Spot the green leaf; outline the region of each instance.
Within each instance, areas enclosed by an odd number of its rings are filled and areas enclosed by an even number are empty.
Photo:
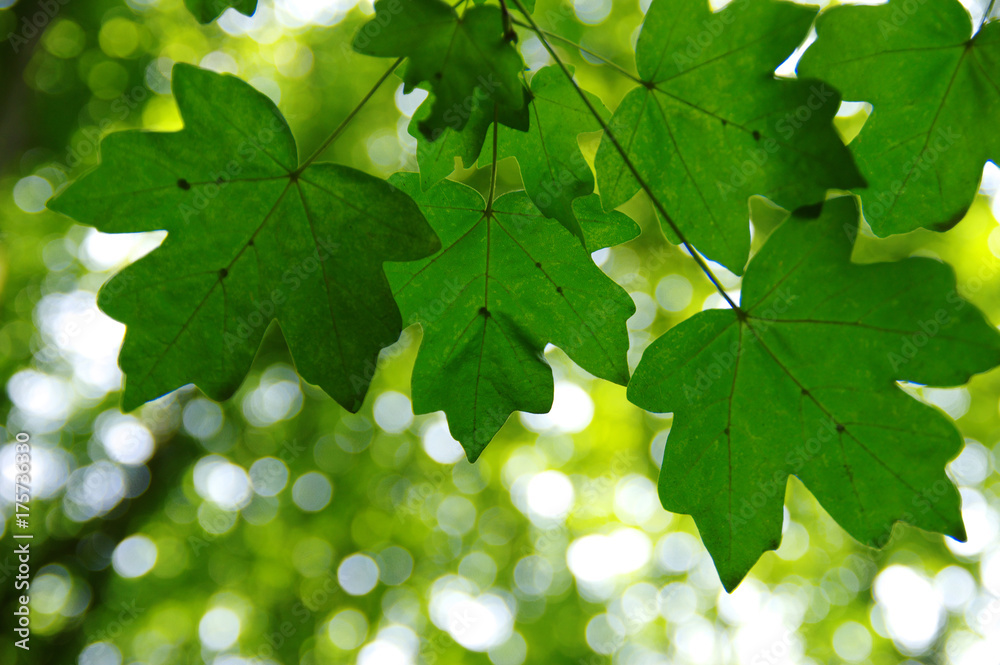
[[[535,5],[535,0],[522,0],[522,3],[525,7],[529,13],[534,11]],[[474,4],[479,5],[485,4],[488,0],[474,0]],[[509,9],[514,10],[519,8],[513,3],[508,3]]]
[[[476,6],[470,8],[460,17],[452,7],[440,0],[380,0],[375,4],[376,16],[360,29],[354,40],[354,48],[364,54],[383,57],[408,57],[408,62],[403,77],[407,93],[422,82],[428,82],[436,98],[426,119],[419,122],[419,129],[427,138],[434,140],[447,129],[460,130],[464,128],[474,105],[483,102],[483,107],[492,109],[493,101],[511,109],[523,108],[525,101],[520,80],[523,63],[517,51],[505,37],[501,9],[495,6]]]
[[[639,236],[641,227],[624,214],[616,212],[607,213],[603,211],[598,193],[573,200],[573,212],[581,227],[585,240],[584,244],[587,251],[592,253],[603,248],[610,247],[627,242]]]
[[[553,377],[542,353],[547,342],[558,346],[584,369],[601,378],[624,385],[628,381],[626,320],[636,311],[627,293],[604,275],[573,236],[538,211],[523,192],[512,192],[497,199],[489,210],[480,194],[465,185],[445,180],[426,192],[421,192],[416,174],[395,174],[389,181],[412,196],[442,239],[443,250],[423,261],[385,267],[405,320],[422,325],[423,339],[413,372],[412,390],[415,413],[444,410],[452,433],[473,462],[513,411],[548,412],[553,400]],[[609,213],[591,221],[596,227],[615,226],[614,237],[634,236],[638,228],[621,213]],[[593,201],[576,212],[585,216],[598,205]]]
[[[546,215],[558,221],[568,230],[583,241],[583,231],[573,211],[573,201],[594,191],[594,176],[579,147],[578,135],[584,132],[601,131],[601,125],[583,102],[571,83],[557,66],[549,66],[541,69],[532,77],[530,87],[533,98],[529,106],[530,124],[527,133],[502,127],[498,137],[498,158],[516,157],[527,193],[536,207]],[[606,121],[610,115],[598,97],[586,92],[591,102]],[[480,157],[480,165],[487,164],[492,160],[492,150],[489,146]]]
[[[659,479],[660,502],[670,511],[692,514],[727,590],[735,588],[764,551],[779,547],[787,476],[798,476],[835,520],[860,542],[880,547],[896,520],[964,539],[959,496],[943,467],[961,451],[963,440],[948,416],[907,396],[894,382],[900,380],[938,386],[955,386],[1000,363],[1000,335],[976,308],[956,295],[954,274],[948,265],[924,257],[894,263],[855,265],[849,260],[858,225],[858,203],[852,196],[829,200],[816,220],[794,215],[777,230],[750,263],[742,286],[742,316],[733,310],[710,310],[694,315],[655,341],[646,351],[627,390],[630,401],[650,411],[675,413]]]
[[[646,84],[629,92],[616,111],[609,126],[633,164],[685,236],[704,254],[741,274],[749,253],[748,197],[758,193],[789,209],[823,200],[828,188],[846,188],[864,184],[831,122],[841,102],[838,92],[816,81],[777,79],[772,73],[805,38],[817,8],[770,0],[741,0],[714,14],[704,0],[654,0],[645,19],[636,49],[637,71]],[[606,135],[596,157],[598,184],[606,210],[630,200],[640,186]],[[669,228],[664,228],[669,239],[680,241]]]
[[[467,113],[467,121],[462,129],[446,128],[428,139],[419,129],[420,124],[430,116],[435,98],[431,95],[416,110],[407,130],[417,141],[417,159],[420,171],[422,188],[426,190],[455,171],[455,157],[460,157],[465,168],[471,168],[479,158],[488,129],[494,119],[494,110],[499,124],[518,132],[527,132],[530,123],[529,112],[531,104],[527,103],[519,109],[511,109],[484,102],[476,98]],[[525,88],[525,99],[531,101],[530,92]]]
[[[184,0],[189,11],[202,23],[210,23],[231,7],[245,15],[250,16],[256,12],[257,0]]]
[[[493,120],[491,104],[489,113],[484,109],[484,105],[477,101],[469,113],[469,117],[463,128],[459,130],[448,127],[432,141],[424,136],[419,127],[430,115],[434,100],[431,95],[415,112],[408,128],[409,133],[417,140],[416,154],[422,188],[426,191],[455,171],[455,157],[460,157],[465,168],[470,168],[475,165],[481,151],[486,135]]]
[[[244,379],[269,322],[278,319],[302,378],[320,386],[348,410],[356,411],[362,403],[380,349],[398,339],[402,321],[381,266],[385,260],[414,260],[436,251],[441,245],[412,200],[380,179],[335,164],[313,164],[298,174],[296,141],[274,103],[240,79],[178,64],[173,72],[173,90],[186,127],[178,133],[125,132],[109,135],[102,143],[102,164],[51,201],[50,207],[109,234],[167,230],[163,245],[116,275],[100,292],[99,307],[128,327],[119,362],[127,377],[122,406],[127,410],[191,382],[215,400],[229,398]]]
[[[972,25],[968,11],[956,0],[923,4],[914,12],[906,0],[894,0],[886,5],[866,7],[837,7],[821,14],[817,22],[818,39],[801,58],[798,70],[807,76],[820,78],[841,90],[847,99],[872,103],[873,111],[850,148],[869,185],[859,190],[865,218],[880,237],[924,227],[943,231],[961,221],[976,196],[985,161],[1000,159],[1000,23],[988,23],[971,41]]]

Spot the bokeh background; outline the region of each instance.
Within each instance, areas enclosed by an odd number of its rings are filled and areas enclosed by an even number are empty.
[[[124,329],[95,308],[95,293],[114,272],[159,244],[163,234],[108,236],[44,209],[49,196],[95,163],[101,136],[124,129],[175,130],[181,125],[170,91],[171,64],[179,61],[238,75],[277,101],[307,155],[346,114],[390,63],[352,53],[349,39],[373,11],[367,0],[264,0],[253,19],[230,12],[215,24],[199,26],[178,0],[0,0],[0,74],[0,422],[0,535],[0,662],[13,663],[274,665],[464,663],[550,663],[644,665],[675,663],[940,663],[976,665],[1000,662],[1000,371],[978,376],[965,388],[904,388],[955,417],[968,443],[948,471],[963,493],[967,544],[898,525],[884,551],[869,550],[850,539],[794,478],[789,484],[781,548],[764,556],[734,595],[725,594],[690,518],[663,511],[656,496],[656,479],[672,417],[645,413],[626,402],[624,389],[593,378],[552,348],[546,353],[556,375],[555,404],[550,414],[514,416],[474,466],[466,461],[441,415],[413,416],[408,381],[421,331],[413,326],[384,354],[363,410],[352,416],[296,375],[279,330],[273,326],[242,390],[223,405],[185,388],[124,416],[117,406],[122,377],[115,362]],[[637,241],[595,254],[595,261],[631,293],[638,311],[629,321],[632,368],[651,340],[696,311],[722,304],[690,258],[664,240],[647,201],[636,199],[626,209],[644,228]],[[862,235],[854,260],[868,262],[922,255],[938,257],[955,267],[960,292],[1000,324],[1000,168],[988,164],[978,199],[966,219],[947,233],[918,232],[885,240]],[[424,97],[391,78],[324,158],[380,175],[417,168],[408,120]],[[539,0],[536,16],[544,26],[628,68],[647,0]],[[31,652],[13,647],[13,434],[31,432],[34,448]],[[583,84],[613,109],[632,82],[573,47],[561,47]],[[846,102],[837,121],[847,141],[859,130],[869,109]],[[755,204],[756,244],[782,219],[781,211]],[[549,63],[537,39],[522,33],[520,47],[531,70]],[[500,189],[520,187],[516,163],[501,163]],[[489,173],[461,167],[454,177],[483,189]],[[716,268],[735,297],[740,279]],[[580,142],[591,159],[598,137],[584,134]],[[966,3],[977,21],[987,3]],[[779,70],[792,76],[794,59]]]

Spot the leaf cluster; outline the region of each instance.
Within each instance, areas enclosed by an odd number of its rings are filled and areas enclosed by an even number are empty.
[[[962,539],[959,497],[943,470],[962,445],[950,419],[903,393],[897,381],[952,387],[1000,363],[1000,334],[957,292],[951,268],[930,258],[863,266],[850,261],[854,241],[865,222],[877,236],[954,226],[971,207],[984,163],[999,156],[998,132],[982,126],[1000,119],[1000,25],[985,20],[976,29],[959,1],[835,7],[827,11],[776,0],[736,0],[714,13],[706,2],[653,0],[635,47],[635,72],[614,66],[635,84],[613,111],[579,84],[554,46],[567,40],[542,30],[523,0],[448,4],[440,0],[381,0],[352,43],[358,53],[397,60],[318,152],[301,161],[294,138],[275,104],[242,80],[180,64],[173,71],[173,90],[185,124],[179,133],[117,133],[103,141],[101,165],[63,191],[50,207],[108,233],[167,230],[166,243],[113,278],[101,292],[100,307],[129,327],[119,362],[127,376],[122,407],[129,410],[189,382],[222,401],[241,385],[269,323],[278,322],[300,374],[352,412],[361,407],[380,351],[397,340],[404,322],[419,323],[424,333],[411,384],[416,412],[445,411],[451,431],[473,462],[514,411],[541,413],[552,407],[553,379],[543,351],[551,343],[595,377],[628,386],[628,400],[649,411],[675,414],[658,486],[664,508],[693,515],[727,590],[736,587],[763,552],[780,543],[784,488],[790,474],[799,477],[843,527],[860,541],[878,546],[897,520]],[[635,239],[640,228],[618,209],[640,193],[652,206],[667,238],[685,248],[730,307],[697,313],[650,344],[630,379],[626,321],[636,310],[626,291],[596,266],[589,253]],[[395,70],[408,92],[420,87],[429,94],[412,119],[419,173],[399,173],[386,180],[316,159]],[[758,196],[792,213],[751,257],[750,200]],[[873,111],[856,139],[846,145],[832,123],[843,98],[871,103]],[[486,195],[452,179],[456,160],[491,170]],[[528,73],[518,48],[525,34],[534,34],[554,63]],[[497,162],[510,156],[519,166],[524,191],[496,193]],[[256,2],[185,2],[200,21],[213,21],[227,6],[251,15]],[[791,79],[774,74],[802,44],[814,25],[818,34]],[[745,276],[738,296],[723,289],[711,265]],[[584,156],[579,135],[602,132],[594,159]],[[919,354],[902,355],[919,340]]]

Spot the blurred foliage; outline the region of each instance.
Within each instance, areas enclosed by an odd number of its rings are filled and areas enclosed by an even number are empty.
[[[412,327],[384,353],[364,408],[352,416],[295,374],[279,330],[271,329],[242,390],[219,406],[184,389],[124,417],[118,409],[121,376],[114,363],[124,330],[95,309],[95,291],[118,269],[155,246],[163,236],[103,236],[43,209],[49,195],[96,163],[99,137],[128,127],[171,131],[180,125],[167,80],[174,61],[236,73],[276,100],[307,155],[351,109],[387,64],[351,51],[352,34],[373,14],[370,4],[265,0],[252,20],[228,11],[217,23],[201,26],[179,0],[0,1],[0,34],[18,37],[0,43],[0,283],[0,414],[6,443],[19,431],[31,432],[34,449],[31,652],[16,649],[8,625],[16,604],[12,544],[13,449],[1,447],[0,612],[5,616],[2,663],[158,664],[481,663],[800,663],[855,662],[988,663],[1000,652],[1000,412],[1000,371],[976,377],[965,389],[908,388],[955,417],[968,445],[949,471],[962,490],[969,543],[962,544],[900,525],[884,551],[861,547],[830,519],[796,480],[789,484],[783,546],[764,557],[734,595],[725,594],[690,519],[660,509],[654,481],[672,420],[630,406],[622,388],[587,376],[555,348],[546,353],[556,372],[556,405],[550,415],[513,417],[475,466],[466,462],[439,415],[413,418],[406,397],[420,328]],[[721,301],[686,254],[665,241],[646,201],[636,198],[624,208],[644,229],[639,239],[594,256],[605,271],[630,291],[638,309],[630,324],[632,368],[650,341],[691,314]],[[864,234],[854,258],[867,263],[920,255],[939,257],[955,268],[960,293],[1000,322],[1000,232],[995,216],[1000,170],[988,165],[978,201],[964,221],[943,235],[922,231],[883,240]],[[384,87],[324,157],[381,176],[415,168],[415,141],[406,131],[420,94],[403,95],[400,83]],[[534,14],[544,27],[628,67],[643,7],[637,2],[540,0]],[[564,48],[582,85],[614,109],[632,82],[578,50]],[[784,215],[756,201],[754,250]],[[847,104],[838,123],[849,139],[865,120],[864,107]],[[534,70],[548,61],[536,38],[521,34],[522,53]],[[461,169],[454,177],[484,190],[489,170]],[[503,161],[501,191],[520,188],[516,164]],[[581,148],[592,162],[597,137],[584,135]],[[738,291],[739,279],[718,269],[727,288]]]

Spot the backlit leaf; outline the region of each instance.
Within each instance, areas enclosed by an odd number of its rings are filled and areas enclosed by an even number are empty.
[[[228,399],[243,381],[270,321],[278,320],[302,378],[319,385],[350,411],[360,408],[380,349],[398,339],[402,323],[381,265],[384,261],[415,259],[435,251],[441,246],[412,200],[380,179],[334,164],[312,164],[300,173],[295,140],[274,104],[244,81],[185,65],[174,67],[173,90],[186,126],[179,133],[123,132],[110,135],[102,142],[102,164],[51,201],[50,207],[109,234],[167,230],[167,238],[158,249],[118,273],[100,292],[99,306],[128,327],[119,362],[126,375],[123,408],[128,410],[191,382],[215,399]]]
[[[948,416],[909,397],[895,382],[902,380],[937,386],[955,386],[1000,363],[1000,335],[976,308],[955,294],[955,278],[949,266],[928,258],[912,258],[896,263],[857,265],[849,261],[860,214],[853,196],[827,201],[818,220],[795,215],[778,228],[749,265],[741,293],[741,313],[729,309],[700,312],[656,340],[646,351],[628,388],[629,400],[650,411],[675,413],[658,483],[661,501],[668,510],[692,515],[727,590],[735,588],[764,551],[778,548],[782,531],[782,511],[788,475],[798,476],[828,512],[856,539],[873,546],[882,546],[896,520],[964,539],[958,492],[945,474],[944,465],[961,451],[963,439]]]

